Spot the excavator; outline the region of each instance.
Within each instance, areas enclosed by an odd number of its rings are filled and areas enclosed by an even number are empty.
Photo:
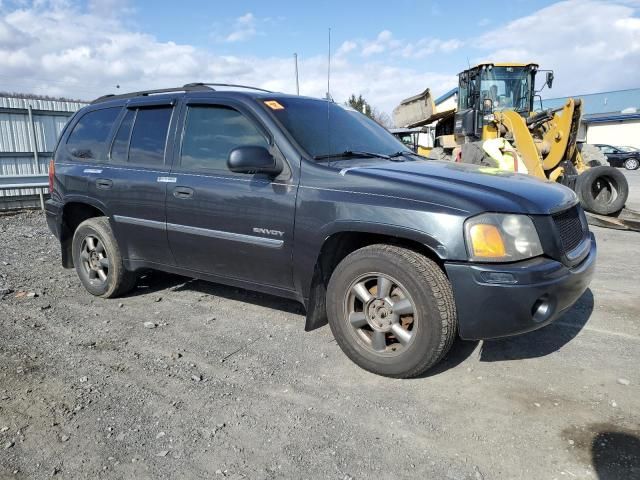
[[[586,158],[586,152],[578,138],[583,105],[579,98],[569,98],[561,108],[543,110],[541,98],[535,84],[537,74],[545,72],[543,87],[552,88],[554,75],[552,70],[541,71],[535,63],[481,63],[458,74],[458,93],[457,108],[437,112],[429,89],[404,100],[394,110],[393,115],[396,127],[413,128],[435,124],[435,147],[427,152],[429,158],[481,164],[487,167],[521,172],[564,184],[575,191],[592,224],[611,228],[640,231],[640,212],[625,208],[629,187],[625,176],[615,168]],[[538,99],[540,108],[535,108]]]

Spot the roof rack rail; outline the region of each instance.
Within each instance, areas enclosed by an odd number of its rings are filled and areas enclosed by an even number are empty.
[[[206,91],[212,91],[215,90],[204,84],[197,84],[188,84],[181,87],[177,87],[161,89],[146,90],[133,92],[122,94],[108,94],[100,97],[92,101],[91,104],[101,103],[101,102],[110,100],[131,98],[156,94],[176,92]]]
[[[197,82],[195,83],[190,83],[183,86],[186,87],[201,87],[199,86],[212,87],[218,86],[225,87],[229,87],[242,88],[259,91],[269,93],[273,93],[272,91],[256,87],[238,84],[216,83],[207,83]]]

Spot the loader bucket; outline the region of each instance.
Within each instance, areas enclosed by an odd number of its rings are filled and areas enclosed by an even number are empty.
[[[393,111],[393,117],[396,127],[407,127],[419,124],[430,118],[435,112],[435,104],[428,88],[425,91],[417,95],[408,98],[402,101]]]

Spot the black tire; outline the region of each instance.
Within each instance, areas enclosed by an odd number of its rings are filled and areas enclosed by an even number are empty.
[[[578,176],[576,183],[576,192],[584,209],[590,212],[603,215],[609,215],[620,211],[624,206],[628,197],[629,189],[628,183],[626,177],[618,170],[609,166],[599,166],[588,169]]]
[[[359,366],[373,373],[394,378],[407,378],[419,375],[438,363],[449,350],[456,336],[456,312],[452,288],[446,276],[436,263],[420,254],[408,249],[390,245],[377,244],[362,248],[350,254],[335,268],[327,288],[327,311],[330,327],[337,342],[345,354]],[[363,315],[363,326],[357,329],[350,319],[349,300],[361,280],[369,275],[384,277],[394,285],[384,297],[391,300],[396,291],[407,294],[392,301],[396,305],[409,302],[413,305],[408,326],[406,317],[402,317],[401,325],[410,335],[410,340],[401,345],[399,336],[392,331],[382,332],[385,338],[383,350],[377,351],[365,341],[369,331],[373,335],[378,334],[371,325],[376,320],[364,313],[373,311],[372,306],[378,299],[379,283],[368,292],[375,297],[369,302],[362,302],[362,312],[351,312],[352,315]],[[394,312],[393,317],[399,318]]]
[[[602,166],[608,166],[609,162],[606,156],[600,149],[600,148],[594,145],[583,143],[578,143],[578,148],[581,154],[584,163],[591,167]]]
[[[127,271],[124,266],[122,257],[107,218],[103,217],[95,217],[84,221],[79,225],[74,233],[72,245],[72,253],[76,272],[86,290],[93,295],[105,298],[113,298],[124,294],[134,288],[136,281],[136,275],[132,272]],[[97,269],[102,269],[103,279],[99,274]]]
[[[624,161],[624,167],[628,170],[637,170],[640,166],[640,159],[632,157],[633,158],[629,158]]]

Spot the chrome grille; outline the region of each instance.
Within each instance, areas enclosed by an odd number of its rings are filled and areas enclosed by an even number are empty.
[[[552,215],[553,220],[560,237],[563,250],[563,253],[567,254],[576,248],[582,241],[586,233],[586,229],[583,223],[578,207],[575,206],[567,210]]]

